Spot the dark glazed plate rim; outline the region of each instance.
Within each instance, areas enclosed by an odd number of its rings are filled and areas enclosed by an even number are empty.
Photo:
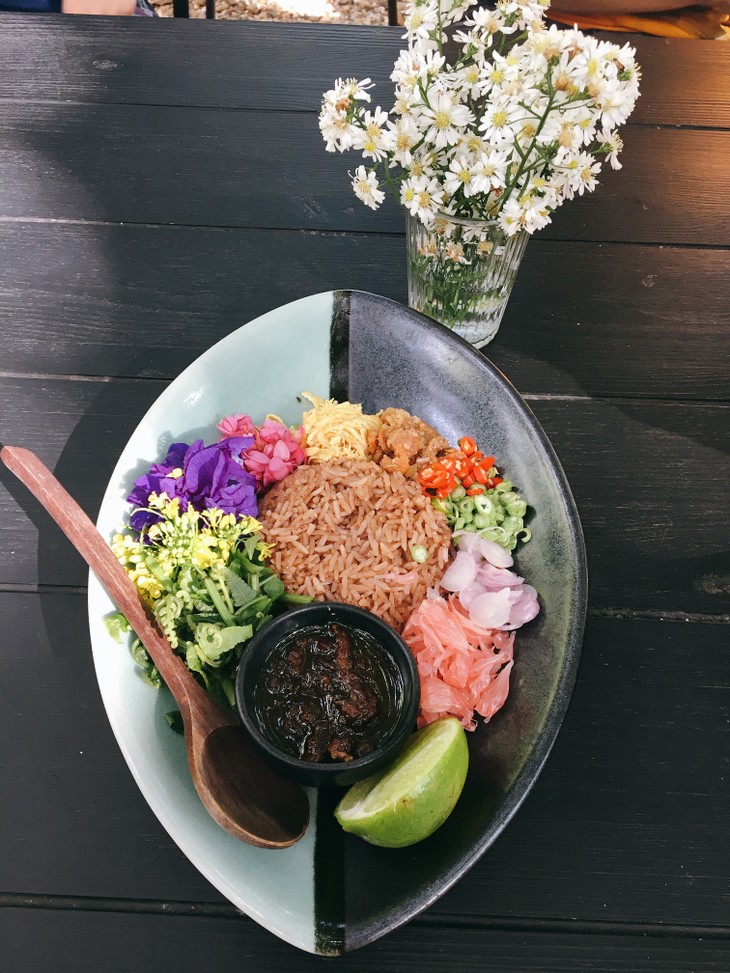
[[[397,914],[390,914],[378,923],[369,924],[364,928],[348,927],[346,950],[350,951],[361,948],[410,921],[441,898],[483,855],[499,836],[516,813],[534,785],[553,747],[569,706],[578,671],[587,615],[588,597],[588,573],[585,543],[578,510],[564,470],[550,441],[536,416],[512,383],[490,359],[454,332],[444,333],[443,326],[417,311],[369,291],[350,289],[334,292],[342,303],[348,306],[353,295],[381,305],[394,305],[400,313],[417,318],[424,330],[459,347],[461,355],[473,360],[499,384],[509,396],[512,406],[531,426],[552,466],[567,514],[575,563],[573,624],[549,713],[538,740],[481,840],[449,870],[443,873],[437,884],[410,898]]]

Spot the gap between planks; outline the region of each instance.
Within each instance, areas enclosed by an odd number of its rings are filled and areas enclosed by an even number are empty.
[[[522,393],[521,397],[526,401],[545,402],[605,402],[617,405],[631,405],[651,403],[673,406],[698,407],[725,410],[730,403],[723,400],[716,400],[658,396],[582,395],[551,393]],[[79,382],[111,384],[117,383],[124,384],[154,382],[169,385],[175,377],[135,375],[117,376],[8,371],[0,370],[0,380]]]
[[[96,98],[84,100],[77,99],[12,96],[0,96],[0,104],[45,105],[84,107],[99,107],[110,106],[128,108],[169,109],[199,111],[264,113],[270,114],[307,115],[317,116],[320,107],[258,107],[254,105],[231,105],[221,104],[165,102],[161,101],[103,100]],[[721,120],[714,124],[706,124],[658,121],[633,121],[629,118],[624,124],[623,128],[641,128],[657,130],[669,129],[674,131],[727,132],[730,128],[730,123]]]
[[[75,219],[71,218],[0,215],[0,223],[67,225],[79,226],[120,227],[180,230],[198,229],[203,231],[216,230],[247,232],[290,233],[313,236],[341,237],[346,236],[403,239],[406,232],[387,230],[347,230],[311,229],[303,227],[279,227],[237,224],[203,224],[174,222],[166,223],[123,220]],[[531,241],[537,244],[571,244],[607,246],[617,246],[682,250],[730,251],[730,246],[724,243],[707,243],[623,240],[562,237],[544,237]]]
[[[481,916],[475,917],[444,914],[423,914],[411,921],[413,925],[428,928],[487,929],[507,931],[589,935],[636,935],[657,937],[723,940],[730,939],[730,927],[684,924],[631,922],[545,918]],[[81,896],[70,896],[24,893],[2,893],[0,897],[0,907],[83,912],[105,912],[197,918],[233,919],[253,921],[230,903],[203,903],[179,901],[163,901]]]

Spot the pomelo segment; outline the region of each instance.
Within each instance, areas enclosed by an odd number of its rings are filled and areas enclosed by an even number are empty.
[[[450,717],[434,721],[414,734],[393,764],[368,778],[353,785],[345,794],[335,809],[335,815],[342,828],[378,846],[396,848],[411,845],[429,836],[447,819],[462,792],[468,768],[468,750],[465,732],[456,718]]]

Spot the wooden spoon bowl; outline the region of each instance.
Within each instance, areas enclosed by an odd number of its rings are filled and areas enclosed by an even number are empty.
[[[234,712],[226,710],[207,695],[172,648],[140,597],[133,583],[94,524],[37,456],[29,449],[6,445],[0,451],[0,458],[42,504],[102,583],[145,647],[179,706],[184,726],[188,761],[194,785],[206,809],[219,825],[240,840],[259,847],[283,848],[291,845],[302,837],[309,821],[309,802],[304,791],[272,770],[251,747]]]

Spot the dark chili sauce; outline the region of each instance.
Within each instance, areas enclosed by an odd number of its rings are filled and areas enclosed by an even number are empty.
[[[269,654],[262,667],[254,693],[254,715],[264,736],[285,753],[313,763],[345,762],[367,755],[389,736],[395,725],[403,692],[402,676],[394,660],[378,641],[367,633],[338,623],[307,627],[285,639]]]

